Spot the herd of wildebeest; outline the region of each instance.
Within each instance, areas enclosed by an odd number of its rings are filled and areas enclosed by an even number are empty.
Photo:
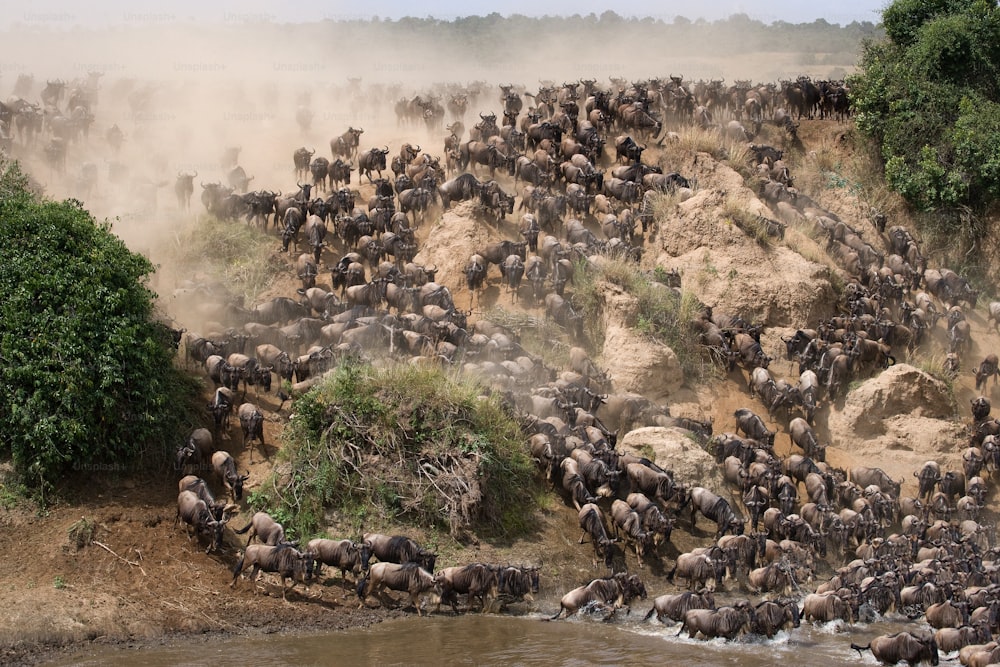
[[[1000,469],[1000,426],[985,395],[974,400],[962,470],[944,470],[932,460],[916,471],[917,496],[901,496],[901,483],[878,468],[833,469],[814,427],[855,380],[868,377],[912,353],[946,347],[944,375],[974,366],[977,391],[999,376],[994,353],[976,364],[967,312],[976,308],[978,294],[963,277],[943,267],[931,268],[914,235],[875,210],[866,220],[844,220],[795,189],[784,151],[799,151],[798,122],[850,116],[844,84],[799,78],[776,86],[669,78],[599,85],[594,79],[537,88],[441,85],[395,101],[399,132],[414,128],[442,137],[440,148],[403,143],[391,159],[389,146],[362,149],[364,129],[351,127],[330,141],[330,159],[305,146],[287,150],[298,191],[283,197],[279,188],[247,191],[251,179],[238,164],[239,149],[228,149],[223,162],[227,180],[200,184],[207,214],[277,235],[302,288],[248,308],[216,284],[185,283],[173,293],[171,308],[180,320],[197,311],[205,334],[176,330],[185,363],[202,368],[217,388],[208,407],[212,427],[195,430],[176,453],[179,472],[208,470],[207,481],[191,473],[181,477],[177,517],[218,550],[247,480],[230,453],[214,445],[228,437],[230,415],[236,411],[251,463],[256,443],[267,458],[263,411],[249,396],[272,391],[272,377],[291,384],[291,396],[277,388],[281,404],[308,388],[334,365],[360,359],[459,367],[504,399],[524,424],[526,446],[553,490],[574,506],[603,576],[563,595],[555,619],[586,610],[612,618],[617,609],[647,595],[645,572],[662,569],[672,586],[682,581],[688,590],[656,596],[646,618],[677,622],[692,636],[735,638],[748,633],[770,636],[806,621],[856,623],[888,614],[926,622],[866,646],[883,662],[938,663],[938,652],[981,645],[965,665],[1000,661],[992,635],[1000,631],[1000,589],[994,526],[983,522],[991,477]],[[640,395],[615,391],[607,373],[588,356],[587,328],[573,298],[573,275],[610,259],[637,263],[665,220],[654,215],[657,197],[689,198],[700,184],[664,165],[644,160],[647,144],[679,143],[687,131],[714,132],[720,141],[745,144],[766,133],[778,146],[748,144],[759,194],[775,215],[757,219],[763,233],[780,239],[790,223],[821,240],[848,280],[833,317],[805,324],[783,338],[785,359],[798,363],[798,377],[775,377],[761,339],[763,325],[704,306],[689,326],[707,355],[746,385],[767,416],[748,407],[704,422],[680,417]],[[316,580],[323,564],[353,575],[358,596],[386,601],[384,588],[406,592],[419,615],[421,593],[457,608],[457,594],[487,610],[538,594],[540,568],[479,563],[434,570],[435,555],[407,537],[366,534],[360,539],[288,541],[280,524],[259,511],[237,534],[251,533],[233,570],[232,586],[246,569],[278,573],[281,583]],[[436,281],[437,267],[416,264],[417,237],[455,203],[465,201],[466,212],[501,238],[472,254],[462,272],[471,307],[499,269],[501,287],[565,329],[571,368],[552,368],[520,345],[520,333],[456,306],[451,289]],[[62,165],[75,144],[86,148],[96,117],[99,76],[75,82],[48,81],[37,103],[27,100],[34,84],[19,78],[16,97],[0,106],[0,139],[17,156],[39,149],[52,165]],[[711,490],[675,476],[668,463],[616,450],[616,440],[639,425],[681,428],[713,454],[730,488]],[[197,174],[179,172],[174,189],[179,210],[188,212]],[[681,554],[670,541],[674,530],[684,530],[707,545]],[[802,453],[778,457],[774,442],[779,426]],[[123,134],[112,124],[102,139],[117,152]],[[309,131],[314,114],[303,104],[297,114],[300,130]],[[735,417],[735,433],[713,434],[713,425]],[[220,482],[231,502],[215,501],[208,482]],[[679,293],[683,277],[667,270],[668,286]],[[344,95],[374,95],[353,80]],[[477,110],[478,121],[465,132],[465,110]],[[1000,323],[1000,303],[990,303],[989,320]],[[717,607],[714,595],[725,587],[728,603]],[[81,198],[98,176],[90,170]],[[732,600],[738,590],[761,598]]]

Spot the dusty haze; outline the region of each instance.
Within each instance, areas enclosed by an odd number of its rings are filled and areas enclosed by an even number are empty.
[[[627,25],[540,38],[528,33],[468,38],[483,48],[467,49],[456,43],[423,43],[399,37],[400,30],[359,23],[357,32],[329,22],[303,25],[231,24],[210,28],[137,20],[133,27],[63,33],[62,26],[2,34],[0,58],[0,98],[10,100],[19,74],[33,75],[35,83],[23,98],[36,103],[47,79],[61,79],[71,84],[93,72],[103,72],[90,135],[69,147],[66,173],[59,174],[41,159],[42,143],[30,148],[15,143],[13,152],[53,198],[78,197],[97,218],[111,218],[115,232],[162,267],[168,256],[164,251],[181,242],[177,232],[203,212],[198,182],[225,181],[226,168],[221,160],[225,147],[240,146],[239,163],[254,178],[249,188],[290,192],[296,190],[291,153],[302,145],[330,158],[329,140],[351,126],[362,127],[361,149],[387,145],[395,155],[403,141],[418,143],[430,153],[441,156],[444,130],[430,134],[423,125],[399,127],[392,107],[397,99],[477,81],[487,82],[487,93],[469,104],[464,124],[471,127],[479,111],[502,114],[496,83],[516,83],[522,91],[537,92],[541,80],[557,84],[589,77],[608,89],[610,76],[636,79],[675,74],[694,81],[699,78],[748,79],[763,83],[804,74],[825,78],[848,70],[854,64],[852,55],[757,52],[722,58],[717,51],[739,52],[738,36],[731,30],[719,37],[725,44],[701,44],[696,54],[683,44],[637,42]],[[127,177],[115,183],[108,180],[113,157],[104,136],[114,123],[126,134],[118,161],[126,165]],[[172,190],[178,171],[197,171],[190,215],[180,212]],[[99,178],[92,192],[82,190],[78,176],[87,161],[97,166]],[[168,293],[178,281],[162,269],[152,283],[161,294]],[[302,131],[294,118],[301,104],[313,111],[310,130]],[[803,60],[825,64],[805,66]],[[543,24],[528,24],[533,32]]]

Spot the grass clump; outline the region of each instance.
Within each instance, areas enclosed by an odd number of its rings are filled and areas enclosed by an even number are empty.
[[[532,483],[533,471],[517,421],[496,397],[481,398],[478,385],[446,376],[442,370],[400,365],[383,368],[346,360],[327,378],[295,403],[296,411],[283,433],[282,463],[251,501],[255,507],[265,507],[296,537],[303,538],[320,533],[332,515],[357,530],[400,521],[447,533],[460,540],[474,533],[490,537],[509,537],[526,531],[532,494],[525,493]]]
[[[747,210],[732,200],[727,200],[723,207],[723,219],[736,226],[761,247],[767,249],[771,248],[773,243],[771,235],[769,235],[766,221],[759,216]]]
[[[243,296],[245,303],[251,303],[270,284],[281,268],[280,257],[275,255],[276,241],[255,227],[237,222],[220,221],[213,216],[203,216],[194,224],[188,227],[178,235],[173,263],[179,266],[179,275],[209,273],[210,278],[228,286],[234,294]]]
[[[636,329],[644,335],[671,348],[677,356],[686,378],[695,379],[704,377],[705,369],[697,341],[688,333],[688,324],[695,316],[701,305],[693,294],[668,287],[634,263],[626,260],[609,260],[576,275],[574,303],[582,309],[588,326],[598,326],[604,302],[604,293],[607,282],[616,285],[636,299]]]

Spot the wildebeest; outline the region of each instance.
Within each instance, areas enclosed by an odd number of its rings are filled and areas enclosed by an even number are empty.
[[[382,170],[386,169],[386,156],[389,151],[388,147],[381,149],[374,147],[358,156],[358,163],[359,179],[362,175],[368,177],[370,183],[374,182],[371,176],[371,172],[377,172],[379,178],[382,178]]]
[[[175,526],[182,518],[186,525],[194,529],[194,533],[205,535],[209,538],[209,544],[206,549],[206,553],[221,547],[223,533],[227,518],[217,519],[207,504],[192,491],[183,489],[178,495],[177,503],[178,503]],[[193,535],[189,532],[189,539]]]
[[[702,588],[710,583],[710,591],[722,585],[726,571],[726,564],[723,558],[722,550],[717,547],[713,547],[706,550],[698,550],[680,554],[677,558],[674,566],[667,574],[667,580],[673,582],[674,578],[679,576],[687,580],[689,589],[694,590]]]
[[[264,438],[263,425],[264,419],[263,414],[257,406],[251,403],[244,403],[239,406],[238,412],[243,438],[243,446],[250,449],[250,464],[252,460],[253,449],[252,444],[255,440],[259,441],[261,449],[267,459],[267,450]]]
[[[429,572],[433,572],[436,559],[436,554],[422,548],[413,540],[405,536],[390,536],[373,533],[366,533],[363,537],[361,548],[361,554],[362,570],[368,570],[370,557],[374,555],[379,561],[403,564],[413,562],[418,563],[421,567]]]
[[[661,595],[654,599],[653,606],[643,619],[648,620],[655,614],[660,622],[665,618],[675,621],[682,621],[688,610],[695,609],[715,609],[714,594],[710,591],[703,589],[697,591],[686,591],[682,593]]]
[[[800,616],[797,602],[793,600],[776,601],[764,600],[754,608],[752,626],[752,631],[769,638],[775,636],[781,629],[799,627],[800,623]]]
[[[1000,363],[996,354],[988,354],[975,370],[975,376],[976,382],[975,387],[977,391],[981,388],[985,388],[987,381],[993,376],[995,387],[1000,377]]]
[[[937,644],[933,637],[918,636],[907,632],[902,632],[891,635],[881,635],[875,638],[866,646],[860,646],[851,642],[851,648],[857,650],[860,655],[863,650],[871,650],[874,657],[884,664],[891,665],[904,661],[909,665],[917,665],[924,662],[934,665],[939,665],[939,657]]]
[[[243,475],[239,475],[237,471],[235,461],[229,453],[224,451],[216,451],[212,456],[212,463],[213,469],[216,474],[222,481],[227,489],[233,497],[234,501],[238,501],[242,498],[244,482],[249,478],[249,472]]]
[[[422,610],[419,604],[419,596],[429,590],[440,601],[441,587],[432,574],[415,562],[409,562],[401,564],[392,562],[380,562],[372,565],[357,584],[357,594],[361,601],[359,608],[364,605],[367,595],[375,595],[381,604],[385,602],[383,593],[386,588],[397,591],[403,591],[409,594],[410,602],[417,611],[418,616],[422,616]]]
[[[467,564],[469,565],[445,568],[434,575],[434,579],[441,587],[441,601],[449,603],[456,614],[458,613],[457,600],[457,594],[467,594],[467,611],[471,611],[474,599],[478,597],[481,603],[481,611],[485,612],[491,608],[493,600],[497,597],[499,586],[498,568],[479,563]]]
[[[742,534],[744,529],[745,521],[736,515],[729,503],[725,499],[702,487],[693,487],[690,491],[691,513],[691,524],[693,530],[696,519],[696,513],[700,512],[707,518],[717,523],[717,537],[729,533]]]
[[[735,411],[734,415],[736,419],[736,431],[738,435],[741,430],[748,437],[762,442],[772,447],[774,443],[775,432],[769,430],[760,417],[747,408],[742,408]]]
[[[639,566],[643,567],[643,557],[648,553],[655,553],[654,533],[645,529],[642,517],[638,512],[634,511],[626,501],[619,499],[614,499],[611,510],[614,532],[619,535],[623,534],[626,542],[632,544],[636,554]]]
[[[562,618],[564,611],[567,618],[582,609],[593,609],[607,612],[604,620],[610,620],[620,606],[626,606],[637,597],[643,599],[647,597],[646,588],[637,575],[624,573],[617,573],[609,577],[593,580],[588,584],[572,590],[563,596],[560,602],[560,610],[551,620]]]
[[[733,639],[751,629],[752,615],[752,609],[748,601],[742,600],[731,606],[721,607],[715,610],[707,609],[692,609],[686,612],[678,636],[686,630],[691,637],[696,637],[699,633],[707,638],[722,637],[726,639]]]
[[[879,468],[870,468],[862,466],[858,466],[850,469],[850,479],[863,488],[873,484],[878,486],[882,491],[891,495],[895,498],[898,498],[902,481],[897,482],[893,480],[886,472]]]
[[[508,601],[515,602],[521,600],[526,601],[530,607],[534,600],[533,596],[539,592],[539,572],[540,566],[507,566],[499,569],[498,576],[498,598],[501,602],[501,607]]]
[[[194,493],[199,499],[203,501],[216,520],[222,520],[230,512],[238,511],[239,507],[234,504],[229,504],[223,501],[216,501],[207,484],[203,479],[195,475],[185,475],[178,483],[178,492],[189,491]]]
[[[613,540],[608,536],[603,513],[595,503],[587,503],[582,506],[578,513],[578,521],[583,533],[578,543],[583,544],[588,535],[594,546],[595,552],[598,557],[603,557],[605,566],[611,568],[613,564],[614,552],[612,548]]]
[[[854,614],[851,604],[835,591],[829,591],[822,593],[813,593],[806,595],[803,601],[802,617],[808,620],[813,620],[821,622],[828,622],[840,619],[853,624]]]
[[[322,538],[318,538],[309,541],[305,550],[314,554],[317,565],[317,575],[321,566],[326,565],[340,569],[342,577],[346,582],[346,573],[351,571],[356,577],[361,571],[361,552],[360,545],[350,539],[334,540]]]
[[[252,566],[250,581],[254,584],[260,571],[276,573],[281,577],[282,599],[286,600],[286,592],[294,587],[297,581],[301,581],[308,586],[313,576],[315,561],[312,553],[300,551],[285,542],[276,546],[266,545],[248,545],[233,570],[233,579],[230,585],[233,589],[241,574],[248,566]],[[285,579],[291,580],[291,586],[286,586]],[[253,592],[257,594],[256,585]]]
[[[175,469],[181,471],[186,463],[191,463],[198,466],[208,464],[215,450],[211,432],[207,429],[201,428],[194,430],[181,447],[176,451]]]
[[[826,447],[820,444],[815,432],[805,419],[795,417],[788,425],[790,442],[803,450],[806,456],[816,461],[825,462],[826,451]]]
[[[234,530],[234,533],[242,535],[249,531],[247,542],[248,546],[255,537],[262,543],[271,546],[275,546],[286,543],[283,526],[272,518],[269,514],[263,511],[259,511],[253,515],[250,522],[241,529]]]

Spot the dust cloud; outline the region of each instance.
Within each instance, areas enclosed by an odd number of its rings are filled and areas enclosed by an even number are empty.
[[[205,211],[199,200],[201,182],[224,182],[231,165],[222,158],[227,147],[239,147],[238,162],[252,178],[248,190],[296,191],[292,152],[303,146],[330,158],[330,140],[351,126],[363,128],[360,150],[387,145],[394,156],[404,141],[421,145],[426,152],[441,156],[446,129],[398,123],[393,107],[397,100],[434,92],[445,102],[449,93],[477,81],[484,93],[470,100],[464,122],[467,129],[478,119],[477,112],[502,113],[498,84],[517,84],[522,92],[535,93],[543,80],[556,85],[589,77],[608,89],[612,77],[631,79],[682,74],[686,79],[713,78],[773,81],[809,71],[796,62],[802,54],[765,52],[737,58],[714,56],[719,46],[704,42],[695,52],[681,44],[635,41],[629,24],[597,32],[592,26],[578,34],[546,34],[544,23],[529,23],[523,33],[471,35],[462,40],[417,41],[397,25],[380,30],[378,25],[358,22],[354,26],[329,22],[297,25],[234,22],[215,26],[163,23],[137,15],[134,25],[100,30],[74,30],[64,25],[38,25],[0,35],[0,99],[10,102],[18,97],[37,104],[47,80],[67,81],[62,113],[69,93],[94,73],[101,73],[92,106],[93,122],[87,134],[69,144],[63,169],[45,160],[46,131],[28,145],[15,133],[11,152],[44,187],[50,197],[79,199],[99,219],[111,219],[115,233],[158,265],[167,260],[167,250],[181,243],[179,232]],[[183,211],[173,192],[178,172],[197,172],[190,211]],[[120,152],[113,151],[106,136],[113,125],[125,134]],[[160,277],[153,285],[161,294],[174,288]],[[307,127],[296,120],[302,109],[312,117]],[[727,35],[727,52],[732,53],[734,35]],[[98,175],[91,184],[84,175],[89,171]],[[350,187],[359,188],[356,171]]]

